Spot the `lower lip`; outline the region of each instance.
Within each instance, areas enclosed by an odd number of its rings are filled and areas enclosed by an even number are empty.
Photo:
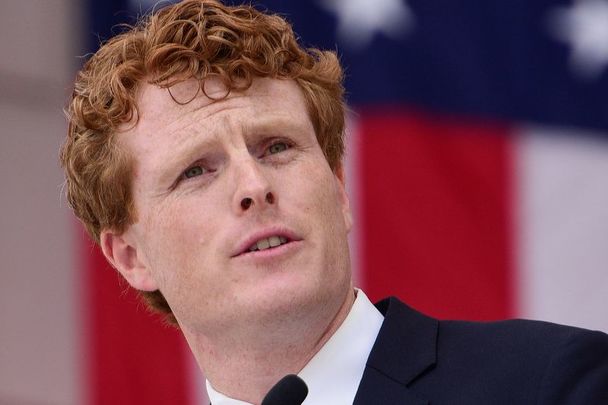
[[[287,257],[295,253],[302,245],[302,241],[292,241],[285,244],[275,247],[263,250],[247,252],[235,257],[235,259],[244,260],[250,260],[258,262],[269,261],[280,259]]]

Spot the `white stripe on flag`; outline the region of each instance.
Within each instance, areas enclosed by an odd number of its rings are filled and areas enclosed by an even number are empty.
[[[539,127],[525,128],[516,146],[516,180],[519,185],[518,217],[515,225],[516,247],[518,252],[519,284],[519,316],[543,319],[583,327],[608,331],[608,142],[600,138],[578,132],[567,132]]]

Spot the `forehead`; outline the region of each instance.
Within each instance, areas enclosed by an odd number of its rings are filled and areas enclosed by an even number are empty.
[[[201,83],[193,79],[182,82],[168,89],[145,83],[139,90],[136,97],[138,109],[138,122],[134,128],[137,132],[150,134],[158,132],[161,127],[167,132],[171,132],[180,126],[194,120],[201,126],[219,116],[226,117],[237,117],[250,120],[263,118],[269,115],[288,115],[301,118],[308,115],[305,101],[301,89],[294,81],[262,78],[256,78],[248,89],[241,91],[232,91],[226,96],[228,92],[225,86],[217,79],[209,79],[204,82],[204,91],[200,90]]]

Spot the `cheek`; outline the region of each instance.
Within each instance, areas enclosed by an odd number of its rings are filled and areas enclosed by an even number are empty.
[[[339,190],[336,186],[336,180],[329,168],[319,167],[319,165],[313,169],[308,171],[296,181],[294,181],[290,189],[297,204],[300,211],[305,213],[310,221],[318,221],[317,226],[321,226],[327,230],[338,230],[344,228],[344,218],[342,210],[341,197]]]
[[[196,263],[200,266],[200,261],[205,260],[205,253],[211,241],[209,236],[213,234],[213,225],[212,218],[205,215],[206,210],[192,199],[183,199],[183,200],[162,206],[150,216],[146,224],[147,238],[149,242],[148,251],[153,269],[168,278],[170,274],[178,274],[187,275]]]

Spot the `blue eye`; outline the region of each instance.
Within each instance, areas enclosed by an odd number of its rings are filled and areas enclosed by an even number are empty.
[[[200,166],[193,166],[189,168],[182,175],[186,178],[190,178],[202,175],[207,171]]]
[[[278,142],[273,144],[268,148],[268,153],[270,154],[274,154],[282,152],[288,149],[289,147],[286,143],[282,142]]]

